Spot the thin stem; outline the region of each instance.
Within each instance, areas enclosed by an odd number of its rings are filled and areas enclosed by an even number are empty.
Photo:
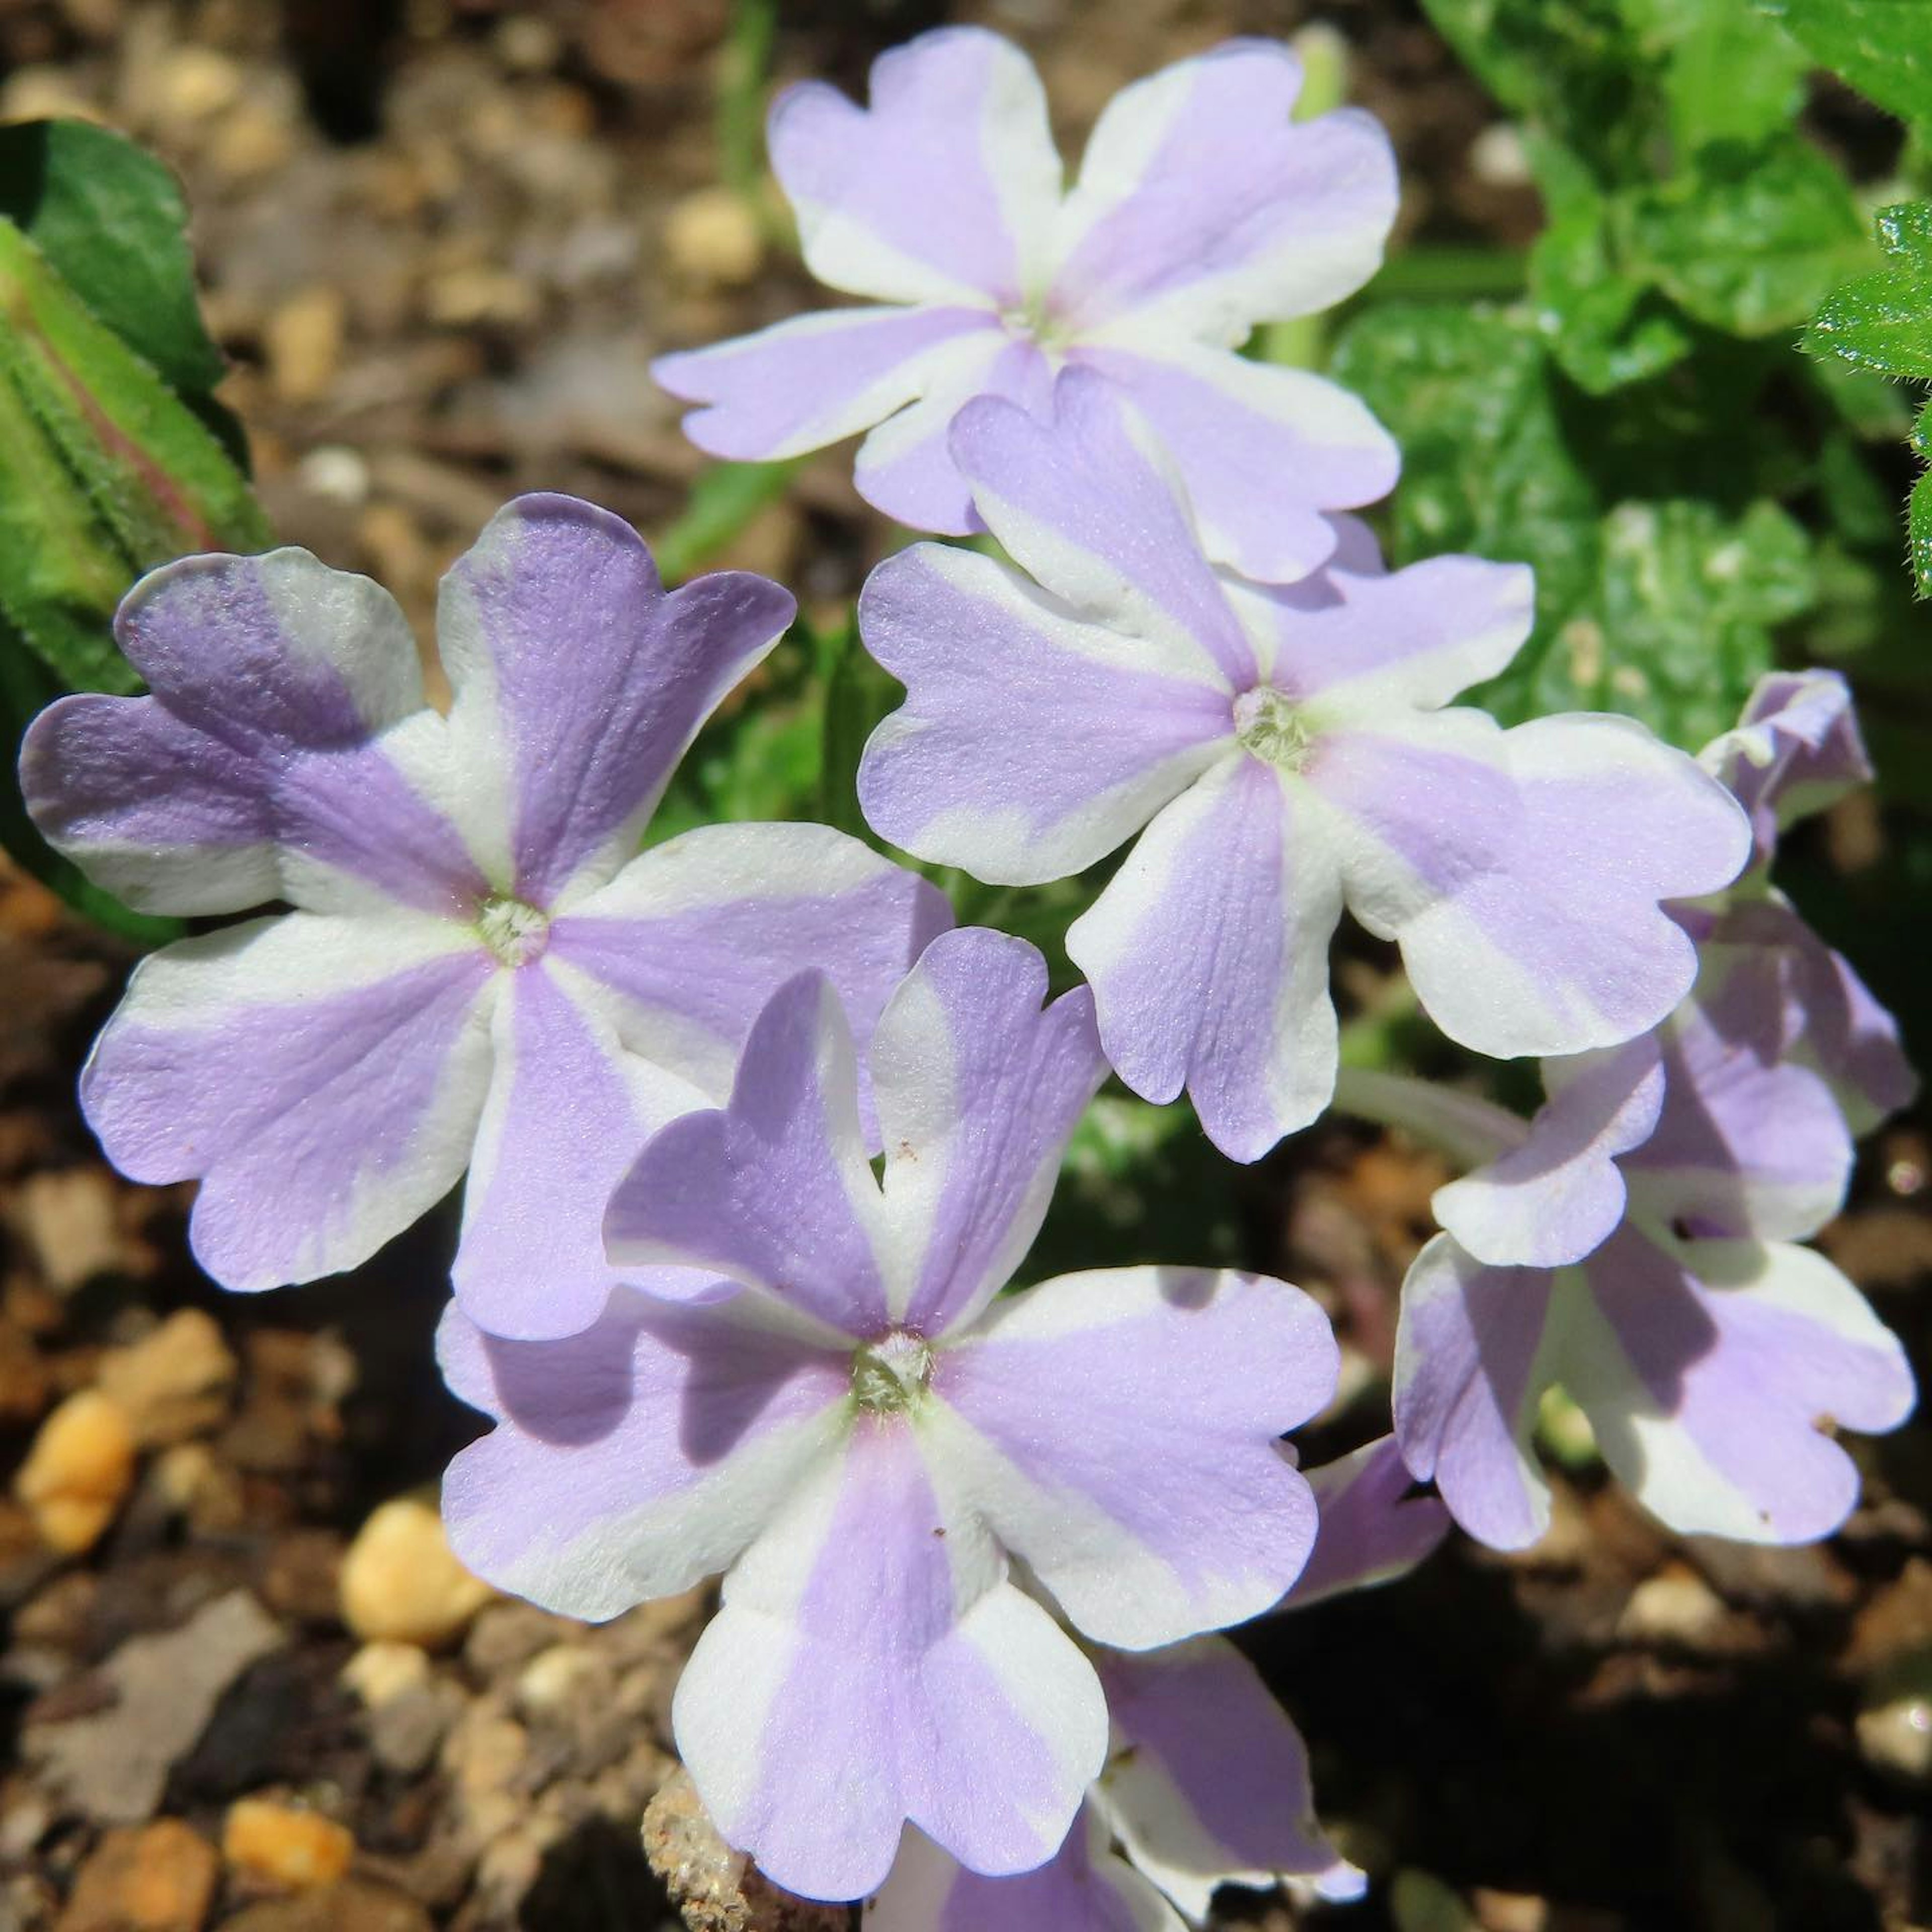
[[[1518,1115],[1486,1100],[1440,1084],[1406,1076],[1344,1066],[1339,1072],[1333,1105],[1340,1111],[1383,1125],[1400,1128],[1468,1169],[1483,1166],[1524,1142],[1528,1125]]]

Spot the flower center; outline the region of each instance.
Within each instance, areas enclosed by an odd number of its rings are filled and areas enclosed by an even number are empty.
[[[880,1340],[860,1346],[853,1353],[851,1375],[854,1399],[860,1409],[876,1414],[898,1414],[907,1411],[926,1393],[934,1367],[933,1350],[920,1336],[897,1330]]]
[[[480,908],[476,924],[485,946],[505,966],[516,968],[524,966],[540,956],[547,946],[550,920],[547,914],[508,896],[486,899]]]
[[[1305,764],[1313,736],[1304,716],[1290,697],[1271,686],[1259,686],[1244,693],[1234,702],[1233,719],[1238,741],[1255,757],[1285,770],[1298,771]]]

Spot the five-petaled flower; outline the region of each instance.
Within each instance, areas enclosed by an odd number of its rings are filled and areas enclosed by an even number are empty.
[[[1353,109],[1293,123],[1300,64],[1280,44],[1240,40],[1147,77],[1118,94],[1100,117],[1076,183],[1065,194],[1039,80],[1023,53],[992,32],[958,27],[932,32],[880,57],[867,112],[823,83],[795,87],[774,105],[769,137],[773,168],[796,208],[806,261],[822,283],[884,304],[811,314],[742,339],[660,359],[654,373],[673,394],[707,406],[686,420],[692,440],[718,455],[769,459],[806,452],[869,428],[856,462],[857,487],[881,511],[916,528],[958,535],[979,528],[970,488],[948,455],[948,423],[968,399],[987,394],[1042,406],[1058,369],[1083,367],[1115,383],[1159,432],[1187,480],[1213,553],[1259,578],[1292,580],[1322,563],[1336,542],[1322,512],[1370,503],[1393,487],[1399,464],[1394,445],[1361,402],[1327,380],[1235,352],[1258,322],[1318,311],[1353,292],[1377,267],[1397,202],[1389,142],[1374,120]]]
[[[430,1208],[470,1169],[456,1290],[478,1317],[506,1335],[564,1334],[596,1318],[608,1286],[598,1232],[609,1192],[652,1128],[724,1094],[749,1024],[772,988],[812,963],[831,973],[862,1030],[947,912],[934,891],[826,827],[710,826],[638,856],[640,835],[685,747],[723,694],[776,643],[794,609],[787,592],[750,574],[719,574],[665,593],[637,535],[610,513],[567,498],[529,496],[502,511],[442,584],[438,641],[455,701],[447,718],[425,706],[418,655],[400,611],[385,591],[298,551],[187,559],[143,578],[122,604],[116,634],[153,696],[68,698],[35,722],[22,755],[22,788],[40,829],[103,884],[144,910],[227,914],[284,899],[296,908],[170,946],[140,965],[82,1074],[82,1106],[112,1160],[138,1180],[201,1180],[191,1233],[202,1265],[228,1287],[264,1288],[352,1267]]]
[[[1127,1084],[1157,1102],[1188,1089],[1210,1137],[1236,1158],[1252,1159],[1316,1116],[1332,1093],[1337,1050],[1328,953],[1344,904],[1377,935],[1396,940],[1424,1009],[1453,1039],[1495,1056],[1566,1053],[1616,1043],[1659,1022],[1690,988],[1696,948],[1659,902],[1728,884],[1746,858],[1749,835],[1736,802],[1692,760],[1624,718],[1558,716],[1504,732],[1486,713],[1448,700],[1507,664],[1530,628],[1532,582],[1524,568],[1447,556],[1384,575],[1352,531],[1344,564],[1295,586],[1262,586],[1216,572],[1199,548],[1183,493],[1102,382],[1072,370],[1060,378],[1051,424],[998,400],[971,404],[956,423],[952,446],[988,524],[1030,577],[970,550],[922,544],[880,565],[864,588],[860,620],[866,646],[909,694],[868,745],[859,790],[869,822],[904,849],[1000,884],[1037,884],[1078,872],[1146,827],[1122,868],[1068,934],[1068,952],[1093,986],[1106,1051]]]
[[[1870,1432],[1897,1426],[1914,1406],[1914,1380],[1902,1349],[1847,1278],[1802,1241],[1836,1213],[1851,1168],[1851,1138],[1828,1088],[1808,1069],[1762,1054],[1778,1022],[1762,1006],[1778,989],[1756,976],[1729,976],[1691,998],[1660,1030],[1615,1049],[1545,1064],[1546,1104],[1530,1124],[1473,1102],[1463,1110],[1468,1142],[1492,1136],[1494,1158],[1434,1198],[1442,1233],[1418,1257],[1403,1286],[1394,1394],[1396,1434],[1412,1471],[1435,1482],[1459,1523],[1497,1547],[1523,1546],[1548,1526],[1550,1498],[1530,1444],[1542,1396],[1559,1385],[1587,1416],[1604,1460],[1647,1507],[1674,1529],[1774,1544],[1812,1540],[1835,1529],[1856,1501],[1858,1472],[1820,1420]]]
[[[1088,1638],[1129,1651],[1156,1648],[1258,1614],[1295,1581],[1315,1535],[1313,1499],[1276,1439],[1329,1399],[1339,1359],[1325,1318],[1301,1292],[1276,1280],[1201,1270],[1145,1268],[1066,1276],[996,1302],[1040,1227],[1066,1140],[1105,1070],[1084,989],[1043,1008],[1045,963],[1024,941],[971,928],[937,939],[887,1004],[871,1041],[870,1076],[886,1150],[881,1180],[867,1163],[856,1101],[858,1064],[840,1004],[816,974],[782,988],[753,1028],[728,1108],[686,1116],[655,1136],[611,1204],[611,1257],[693,1269],[681,1301],[620,1288],[598,1326],[563,1342],[502,1343],[451,1310],[441,1348],[451,1384],[499,1425],[456,1460],[443,1492],[454,1548],[479,1575],[558,1611],[600,1618],[726,1570],[722,1610],[700,1638],[674,1703],[679,1748],[712,1818],[782,1885],[820,1898],[862,1896],[884,1881],[907,1820],[974,1870],[1006,1874],[1036,1868],[1057,1851],[1107,1751],[1106,1706],[1093,1666],[1046,1609],[1008,1577],[1010,1555]]]

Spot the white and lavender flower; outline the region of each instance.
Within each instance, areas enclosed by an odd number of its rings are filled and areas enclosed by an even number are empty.
[[[452,1386],[499,1424],[452,1467],[443,1496],[454,1547],[478,1574],[560,1612],[599,1618],[726,1570],[722,1610],[703,1636],[676,1696],[679,1748],[719,1828],[790,1889],[818,1898],[857,1898],[882,1883],[908,1820],[973,1870],[1004,1874],[1034,1869],[1057,1851],[1107,1753],[1106,1706],[1095,1670],[1047,1610],[1009,1578],[1014,1558],[1088,1638],[1128,1651],[1160,1647],[1268,1610],[1301,1571],[1315,1535],[1315,1502],[1276,1439],[1329,1399],[1337,1375],[1336,1345],[1314,1303],[1282,1282],[1208,1270],[1148,1268],[1070,1275],[995,1301],[1041,1225],[1066,1139],[1106,1070],[1084,989],[1044,1007],[1045,964],[1023,941],[970,929],[936,940],[884,1009],[868,1056],[885,1152],[882,1179],[868,1166],[857,1106],[858,1063],[841,1004],[817,974],[782,988],[753,1028],[728,1108],[687,1116],[658,1133],[611,1204],[612,1259],[699,1270],[682,1301],[620,1289],[596,1328],[560,1342],[502,1342],[452,1310],[441,1347]]]
[[[1332,1093],[1337,1049],[1328,949],[1344,905],[1377,935],[1396,940],[1425,1009],[1452,1038],[1494,1056],[1566,1053],[1616,1043],[1658,1023],[1690,988],[1696,948],[1659,902],[1727,884],[1746,858],[1749,833],[1735,800],[1694,762],[1625,719],[1568,715],[1503,731],[1486,713],[1449,700],[1507,664],[1530,628],[1532,583],[1526,568],[1450,556],[1381,574],[1361,532],[1349,532],[1346,565],[1290,587],[1259,586],[1214,570],[1197,541],[1184,493],[1102,382],[1077,370],[1060,378],[1051,423],[995,400],[964,410],[952,446],[988,524],[1028,574],[964,549],[922,544],[880,565],[864,590],[860,621],[867,646],[909,693],[867,746],[859,793],[872,826],[905,849],[1000,884],[1034,884],[1078,872],[1140,832],[1126,863],[1069,934],[1068,951],[1094,986],[1107,1054],[1128,1085],[1156,1102],[1189,1090],[1208,1133],[1226,1153],[1250,1160],[1316,1116]]]
[[[1117,385],[1161,434],[1189,482],[1213,554],[1261,579],[1292,580],[1322,563],[1336,541],[1323,512],[1371,502],[1394,486],[1398,453],[1363,404],[1326,379],[1235,353],[1258,322],[1319,311],[1354,292],[1378,266],[1396,206],[1396,167],[1387,137],[1370,116],[1347,109],[1294,122],[1301,69],[1284,46],[1240,40],[1143,79],[1117,96],[1099,118],[1076,184],[1065,192],[1039,79],[1023,52],[990,32],[958,27],[926,34],[874,64],[868,110],[822,83],[793,88],[774,105],[769,134],[772,165],[796,212],[806,262],[822,283],[882,304],[810,314],[740,340],[660,359],[654,373],[673,394],[706,406],[686,419],[692,439],[716,454],[755,459],[791,456],[868,430],[856,464],[858,489],[882,512],[916,528],[959,535],[982,527],[946,440],[952,415],[976,395],[1045,406],[1058,369],[1084,367]]]
[[[1139,1655],[1099,1649],[1090,1653],[1106,1695],[1110,1730],[1108,1759],[1060,1851],[1038,1870],[1010,1878],[973,1874],[917,1832],[908,1832],[888,1882],[866,1907],[868,1932],[1179,1932],[1205,1922],[1214,1891],[1224,1883],[1263,1887],[1295,1877],[1330,1900],[1360,1897],[1366,1876],[1336,1855],[1315,1816],[1306,1751],[1298,1730],[1248,1660],[1225,1638],[1210,1634]],[[1329,1595],[1383,1582],[1414,1567],[1444,1538],[1450,1520],[1436,1498],[1406,1496],[1411,1479],[1392,1439],[1387,1438],[1306,1474],[1320,1510],[1315,1553],[1280,1607],[1289,1610]]]
[[[1706,982],[1729,974],[1753,976],[1768,982],[1758,994],[1759,1010],[1773,1024],[1759,1046],[1766,1058],[1792,1057],[1814,1068],[1828,1082],[1856,1135],[1910,1102],[1918,1088],[1894,1021],[1844,956],[1826,944],[1770,879],[1780,833],[1792,824],[1823,809],[1872,778],[1847,686],[1838,673],[1818,670],[1767,674],[1752,693],[1738,725],[1704,748],[1701,761],[1738,796],[1753,824],[1753,859],[1742,877],[1724,892],[1672,910],[1701,944]]]
[[[705,827],[638,856],[640,836],[686,746],[724,692],[772,646],[793,615],[791,596],[760,577],[729,572],[664,592],[644,543],[617,518],[572,499],[530,496],[504,509],[443,582],[439,646],[456,698],[447,718],[427,707],[416,644],[388,594],[300,550],[188,559],[143,578],[122,604],[116,634],[152,696],[68,698],[36,721],[22,754],[24,794],[45,836],[133,905],[160,912],[227,914],[283,899],[296,908],[168,946],[140,966],[82,1075],[82,1106],[116,1166],[143,1182],[201,1181],[190,1230],[202,1264],[226,1286],[262,1289],[352,1266],[432,1206],[469,1170],[456,1290],[476,1318],[510,1335],[566,1334],[596,1318],[609,1284],[598,1231],[609,1192],[652,1128],[722,1096],[750,1024],[772,989],[809,963],[832,974],[861,1030],[947,913],[938,894],[835,831],[802,825]]]
[[[1820,1424],[1876,1432],[1898,1426],[1914,1406],[1914,1381],[1903,1350],[1846,1276],[1802,1241],[1837,1211],[1851,1167],[1851,1138],[1828,1088],[1807,1067],[1764,1058],[1760,1042],[1776,1033],[1777,988],[1750,976],[1726,975],[1690,999],[1654,1034],[1609,1052],[1545,1064],[1547,1102],[1530,1124],[1479,1105],[1465,1112],[1465,1148],[1489,1138],[1492,1159],[1435,1197],[1443,1232],[1418,1256],[1403,1288],[1394,1393],[1396,1435],[1412,1471],[1434,1480],[1459,1523],[1492,1546],[1522,1547],[1547,1527],[1550,1501],[1531,1442],[1543,1395],[1558,1386],[1583,1410],[1605,1462],[1647,1508],[1673,1528],[1766,1544],[1805,1541],[1831,1533],[1857,1499],[1856,1466]],[[1354,1079],[1343,1103],[1391,1118],[1404,1115],[1399,1082]]]

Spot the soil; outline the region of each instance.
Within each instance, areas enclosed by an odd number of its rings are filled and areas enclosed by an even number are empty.
[[[17,875],[0,873],[0,1466],[9,1476],[64,1400],[146,1378],[138,1440],[100,1449],[106,1529],[65,1556],[47,1547],[22,1504],[0,1500],[0,1932],[307,1932],[655,1931],[684,1922],[640,1843],[639,1818],[673,1772],[668,1699],[704,1603],[654,1606],[595,1631],[502,1600],[450,1600],[424,1646],[365,1642],[343,1620],[342,1560],[375,1509],[425,1491],[478,1421],[440,1390],[430,1352],[454,1230],[446,1209],[352,1277],[259,1298],[221,1294],[187,1254],[184,1190],[135,1188],[106,1168],[75,1108],[75,1074],[132,961]],[[506,496],[539,487],[592,496],[653,533],[675,516],[700,464],[646,372],[651,355],[794,313],[812,296],[784,249],[721,203],[712,101],[727,0],[0,0],[0,114],[92,113],[154,146],[187,182],[212,324],[236,365],[225,394],[248,424],[263,495],[284,538],[388,584],[427,638],[437,575]],[[1244,1636],[1309,1736],[1324,1814],[1377,1887],[1348,1912],[1229,1892],[1218,1926],[1504,1932],[1856,1932],[1931,1923],[1932,1426],[1856,1448],[1867,1498],[1842,1534],[1820,1547],[1763,1552],[1667,1535],[1586,1467],[1558,1478],[1556,1527],[1536,1551],[1505,1559],[1455,1539],[1407,1582],[1257,1627]],[[1318,1461],[1378,1426],[1402,1270],[1427,1231],[1432,1163],[1400,1141],[1327,1125],[1239,1178],[1234,1238],[1245,1258],[1318,1292],[1345,1334],[1351,1401],[1303,1446]],[[1306,10],[1258,0],[1010,0],[976,6],[819,2],[783,8],[776,68],[858,84],[877,50],[943,17],[984,20],[1035,52],[1070,137],[1124,80],[1233,32],[1298,30]],[[1414,8],[1392,0],[1336,0],[1324,16],[1352,44],[1358,97],[1388,122],[1402,156],[1406,234],[1520,245],[1538,220],[1484,99]],[[1890,1126],[1866,1148],[1852,1206],[1823,1240],[1924,1364],[1932,1360],[1932,1145],[1923,1117]],[[813,607],[848,602],[890,534],[857,500],[838,452],[812,463],[722,560],[783,578]],[[758,1896],[687,1903],[694,1924],[823,1922]]]

